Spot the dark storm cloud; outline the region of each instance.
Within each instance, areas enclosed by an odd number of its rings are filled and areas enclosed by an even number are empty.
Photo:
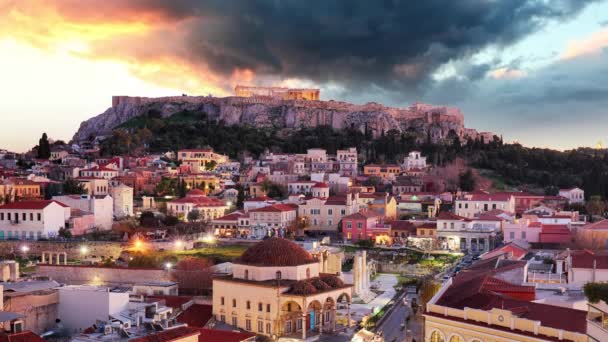
[[[227,75],[239,68],[248,68],[260,75],[304,78],[320,83],[335,81],[349,87],[370,82],[382,88],[412,86],[426,80],[429,74],[442,64],[474,53],[490,45],[506,46],[539,29],[547,20],[562,19],[575,15],[591,1],[575,0],[535,1],[531,0],[483,1],[462,0],[456,1],[435,0],[425,1],[253,1],[235,2],[223,1],[191,2],[198,19],[191,24],[187,40],[188,58],[192,61],[201,61],[217,72]],[[481,78],[489,68],[486,64],[470,67],[467,77]],[[169,5],[168,10],[180,13],[186,3],[178,2],[175,6]]]

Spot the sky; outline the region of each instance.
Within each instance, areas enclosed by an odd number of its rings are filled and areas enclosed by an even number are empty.
[[[182,94],[228,96],[237,83],[267,86],[318,87],[324,100],[334,99],[358,103],[375,102],[404,107],[415,101],[460,107],[464,112],[466,126],[503,135],[505,141],[516,141],[525,145],[561,149],[608,143],[608,0],[444,0],[408,1],[246,0],[240,1],[160,0],[100,1],[60,0],[54,1],[0,0],[0,148],[23,152],[34,146],[44,131],[53,139],[69,140],[83,121],[106,110],[111,104],[111,95],[166,96]]]

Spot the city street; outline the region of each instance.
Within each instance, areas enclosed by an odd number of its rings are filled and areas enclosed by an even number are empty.
[[[384,337],[385,341],[390,342],[397,341],[395,342],[409,341],[413,338],[417,341],[422,341],[422,324],[419,313],[416,318],[412,318],[406,328],[402,330],[400,325],[405,322],[407,317],[412,314],[411,308],[409,304],[413,298],[418,296],[413,294],[408,294],[407,297],[408,305],[404,305],[402,301],[395,307],[385,319],[379,327],[378,332],[382,332]],[[409,329],[409,336],[406,335]],[[410,337],[407,340],[406,337]]]

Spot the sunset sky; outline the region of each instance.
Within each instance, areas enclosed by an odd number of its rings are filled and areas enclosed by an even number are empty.
[[[374,101],[396,106],[406,106],[415,101],[458,106],[465,112],[466,126],[503,134],[507,141],[516,140],[526,145],[564,149],[579,146],[594,146],[599,140],[608,145],[608,1],[565,0],[353,1],[254,1],[153,0],[115,1],[62,0],[54,1],[0,0],[0,147],[22,152],[34,146],[43,131],[55,139],[69,140],[81,122],[104,111],[111,105],[111,95],[163,96],[183,94],[228,96],[236,84],[312,86],[321,88],[322,100],[336,99],[359,103]]]

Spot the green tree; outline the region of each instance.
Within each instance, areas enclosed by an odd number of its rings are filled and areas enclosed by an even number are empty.
[[[190,211],[187,215],[187,217],[188,221],[193,222],[195,222],[199,220],[200,218],[200,213],[197,209]]]
[[[72,237],[72,234],[70,229],[68,228],[61,227],[58,232],[58,236],[62,238],[69,239]]]
[[[473,191],[475,188],[476,181],[471,169],[467,169],[467,170],[459,175],[459,186],[462,191]]]
[[[46,133],[43,133],[42,137],[39,140],[39,142],[37,152],[37,158],[40,159],[49,159],[50,157],[50,144]]]
[[[77,195],[86,193],[86,190],[82,184],[74,179],[67,179],[62,185],[64,194],[77,194]]]

